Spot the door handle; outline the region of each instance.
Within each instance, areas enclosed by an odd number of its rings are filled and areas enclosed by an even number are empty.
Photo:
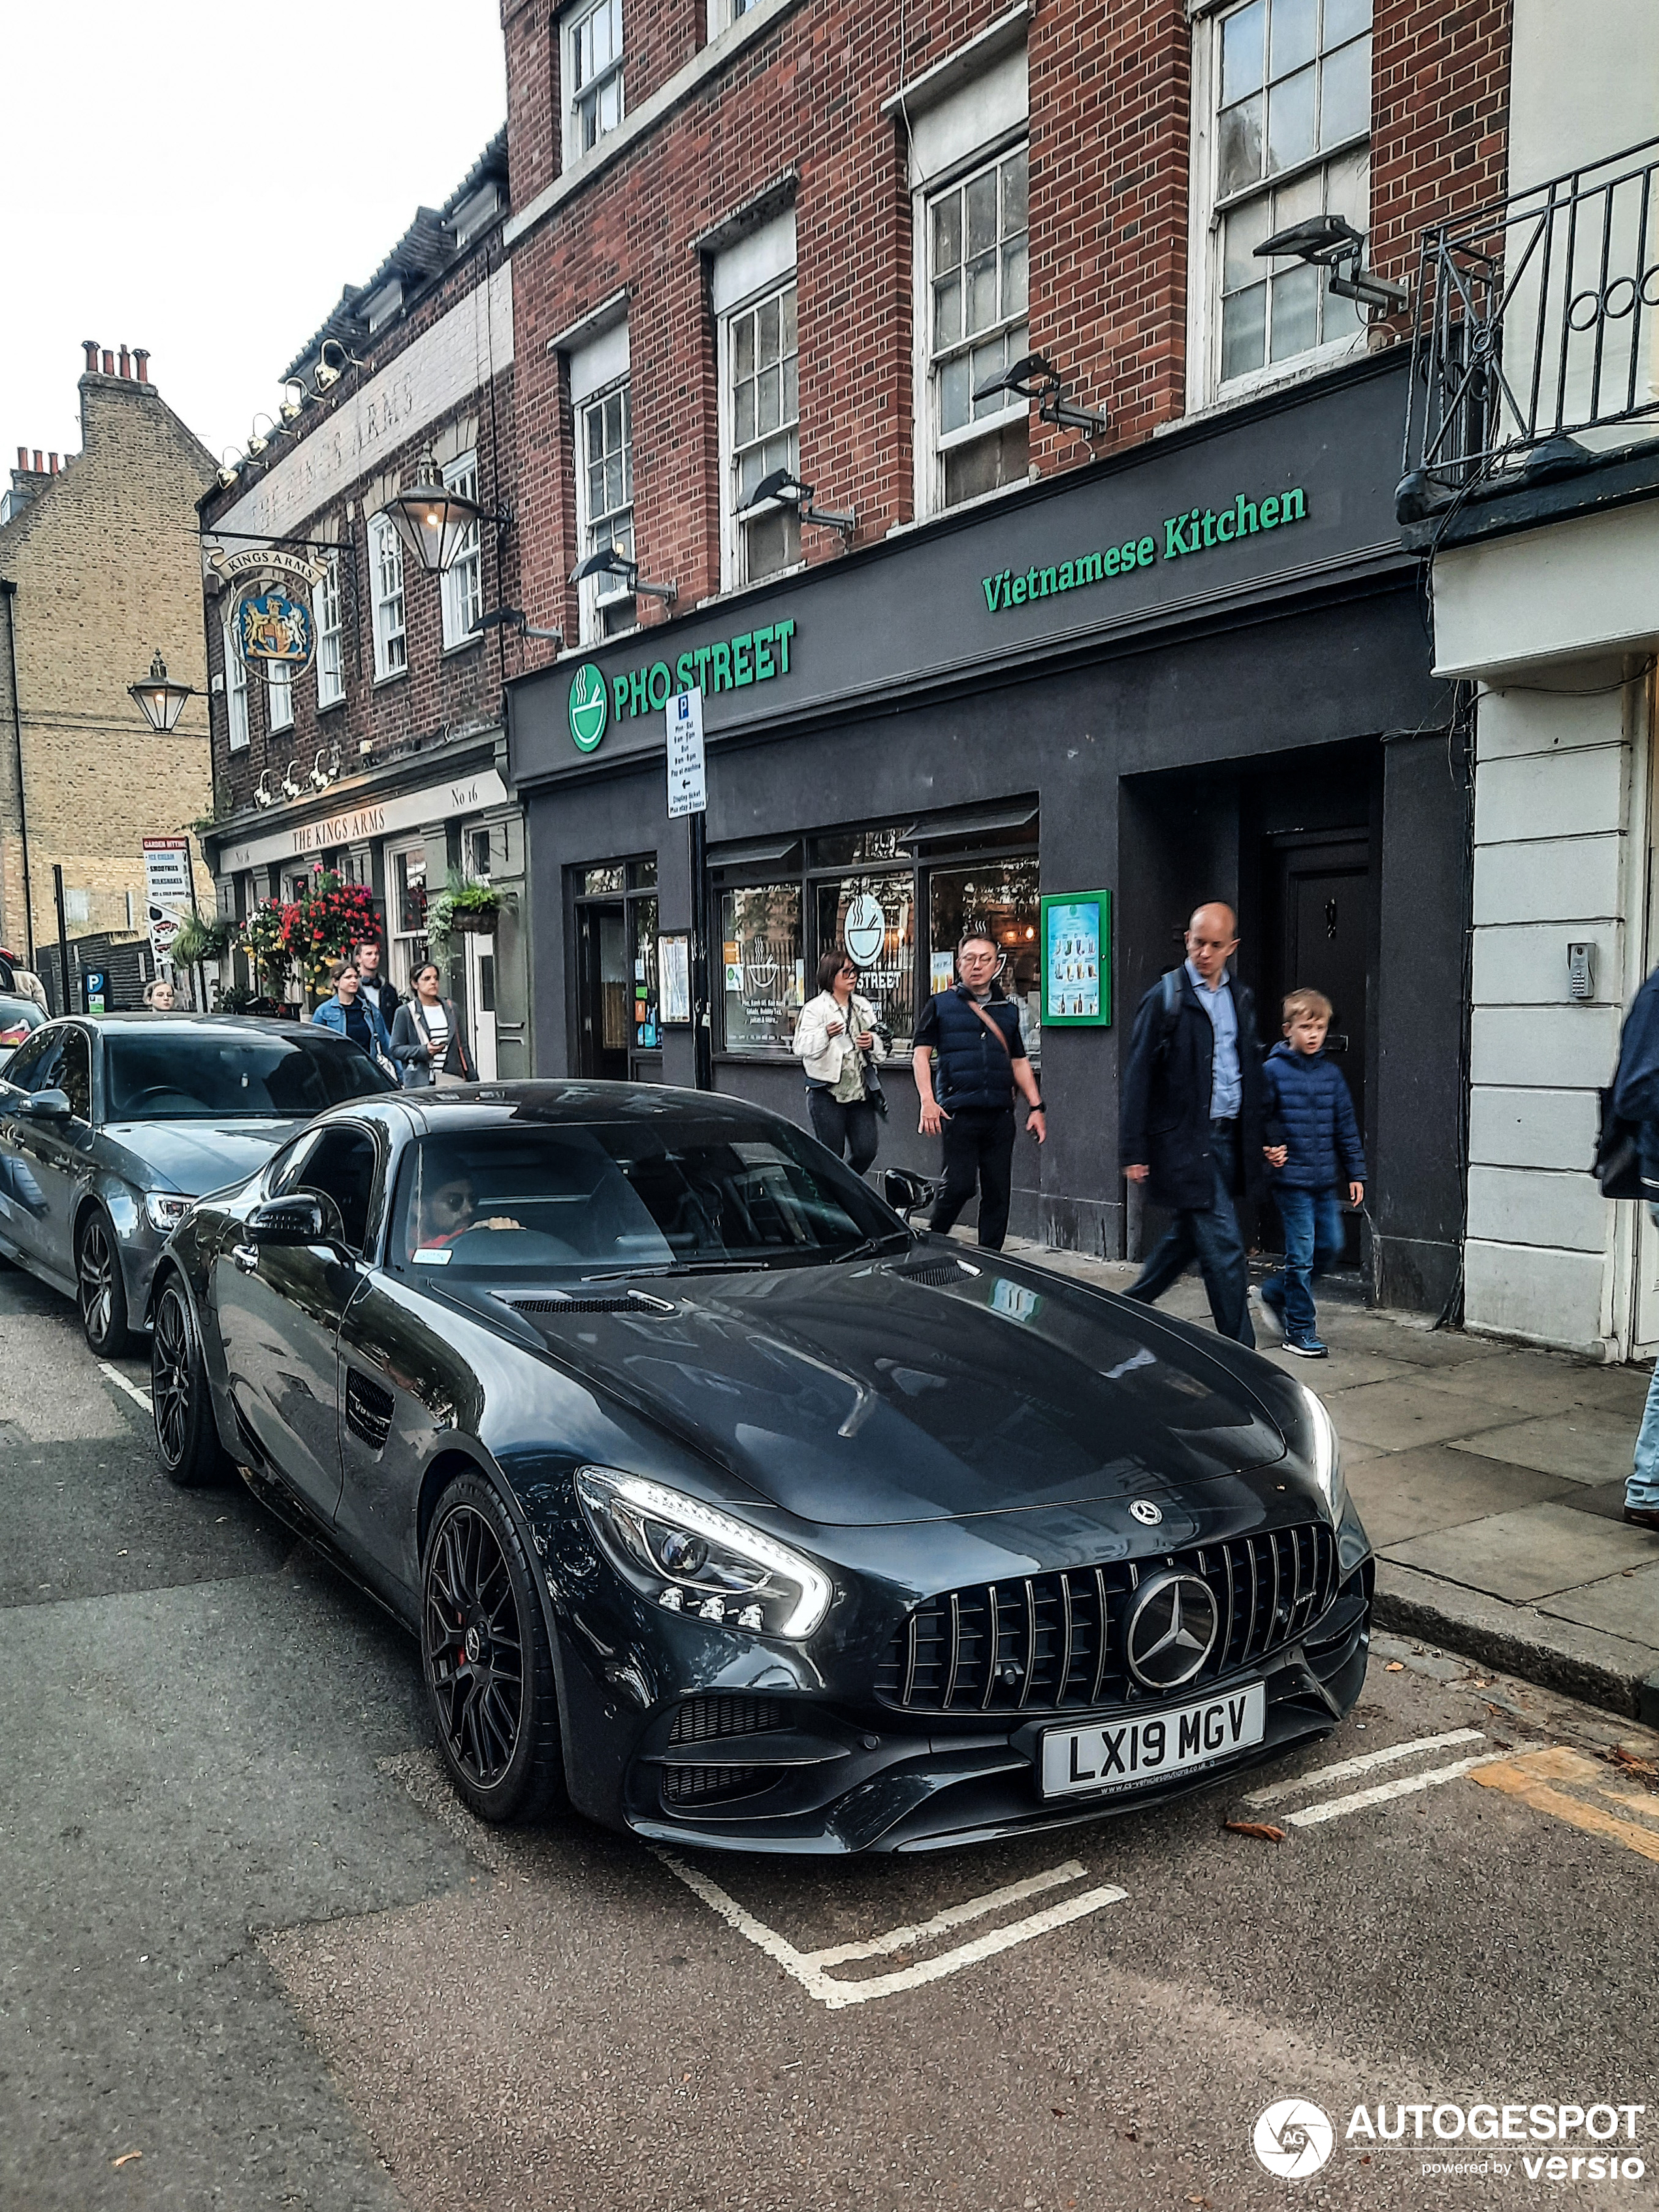
[[[256,1271],[258,1259],[258,1247],[252,1243],[240,1243],[231,1247],[231,1255],[237,1269],[245,1273],[251,1273]]]

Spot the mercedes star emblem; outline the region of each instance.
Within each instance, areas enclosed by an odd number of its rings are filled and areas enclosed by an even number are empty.
[[[1158,1525],[1164,1517],[1160,1508],[1152,1500],[1137,1499],[1130,1504],[1129,1510],[1132,1517],[1143,1525],[1150,1527]]]
[[[1215,1644],[1220,1624],[1216,1599],[1206,1582],[1189,1573],[1169,1572],[1143,1583],[1137,1594],[1126,1628],[1126,1655],[1131,1672],[1142,1686],[1160,1692],[1190,1682],[1203,1668]]]

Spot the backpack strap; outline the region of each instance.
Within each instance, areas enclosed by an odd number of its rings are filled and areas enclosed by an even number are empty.
[[[1160,981],[1160,1028],[1156,1051],[1160,1058],[1168,1053],[1178,1024],[1182,1003],[1182,971],[1179,968],[1164,972]]]

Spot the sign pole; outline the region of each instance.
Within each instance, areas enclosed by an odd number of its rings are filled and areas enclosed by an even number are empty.
[[[689,817],[693,1018],[694,1082],[697,1089],[713,1091],[711,974],[706,828],[707,790],[702,693],[688,690],[669,698],[665,710],[668,818]]]
[[[62,1003],[58,1012],[65,1015],[73,1011],[70,1002],[69,978],[69,957],[63,870],[60,864],[53,864],[53,878],[59,957],[59,976]]]

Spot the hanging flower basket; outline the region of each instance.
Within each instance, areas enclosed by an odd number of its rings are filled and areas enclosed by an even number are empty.
[[[498,890],[487,883],[466,881],[458,871],[451,871],[444,890],[431,901],[427,913],[428,936],[434,945],[446,945],[455,934],[492,934],[496,930],[501,912],[515,903],[513,892]]]
[[[450,926],[452,933],[484,934],[493,934],[496,928],[500,903],[486,908],[477,907],[457,908],[451,913]]]

